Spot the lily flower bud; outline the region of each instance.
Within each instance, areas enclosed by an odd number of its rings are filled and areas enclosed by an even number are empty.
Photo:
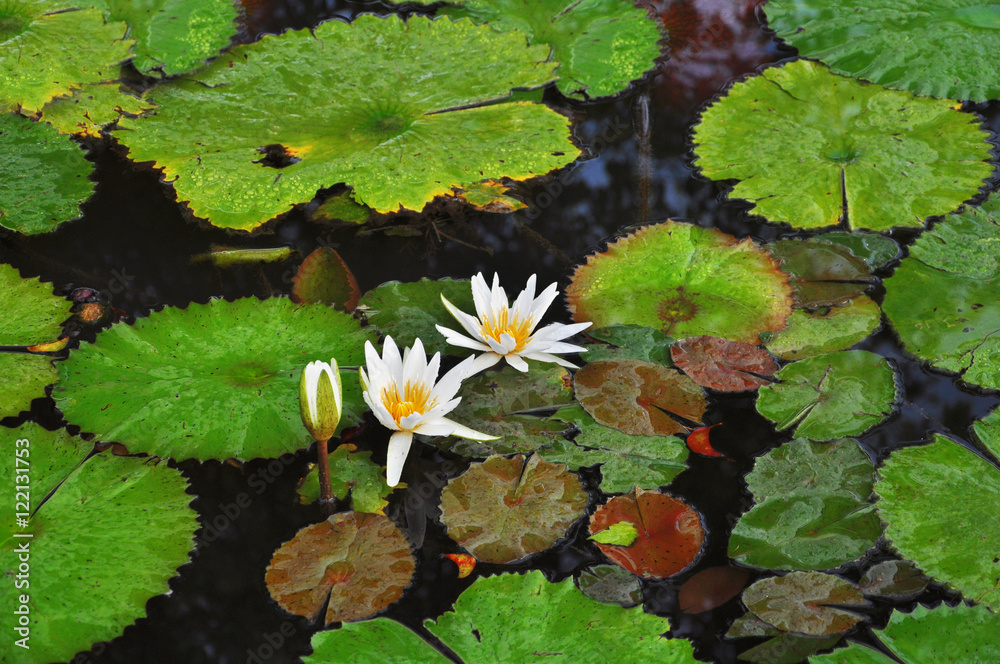
[[[316,441],[327,441],[333,436],[340,419],[342,411],[342,383],[336,359],[331,359],[330,363],[315,361],[308,364],[303,370],[300,383],[300,410],[303,423]]]

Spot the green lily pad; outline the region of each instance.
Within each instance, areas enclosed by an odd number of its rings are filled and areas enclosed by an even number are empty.
[[[559,409],[552,418],[577,426],[581,430],[572,441],[558,442],[542,449],[545,457],[552,462],[564,463],[574,470],[587,466],[601,464],[601,490],[606,493],[626,493],[636,487],[649,490],[668,484],[687,467],[688,448],[681,439],[675,436],[633,436],[599,424],[582,407],[574,405]]]
[[[909,561],[889,560],[878,564],[866,570],[859,583],[860,588],[865,596],[900,601],[905,601],[913,598],[922,593],[930,583],[930,579],[926,576]]]
[[[526,35],[529,44],[544,44],[552,48],[552,60],[559,62],[557,86],[564,95],[584,99],[592,99],[616,94],[651,70],[661,54],[659,42],[664,38],[658,21],[648,15],[647,11],[630,3],[604,0],[452,0],[438,12],[455,18],[469,17],[478,24],[484,23],[501,32],[517,31]],[[429,4],[438,0],[416,0],[420,4]]]
[[[449,481],[441,493],[441,519],[450,538],[471,553],[478,561],[501,564],[513,562],[552,547],[584,513],[588,502],[588,497],[577,476],[567,471],[565,465],[546,462],[536,453],[526,460],[522,454],[509,458],[493,456],[481,463],[473,463],[465,473]]]
[[[977,101],[1000,98],[1000,75],[991,56],[1000,46],[1000,6],[979,0],[954,0],[945,4],[926,0],[773,0],[766,7],[768,23],[778,36],[796,47],[801,55],[822,60],[839,73],[871,80],[889,87],[909,90],[922,95]]]
[[[874,465],[855,440],[842,440],[831,443],[817,443],[804,439],[798,439],[774,449],[756,460],[754,469],[746,478],[755,501],[754,506],[742,516],[734,528],[729,543],[729,556],[741,563],[767,569],[816,570],[834,568],[860,557],[877,542],[883,530],[870,500],[874,481]]]
[[[408,541],[396,525],[385,515],[353,512],[332,514],[326,521],[305,527],[276,551],[267,568],[265,581],[272,597],[285,611],[315,620],[326,605],[324,623],[365,619],[380,612],[399,599],[412,580],[416,563]]]
[[[787,632],[779,632],[777,636],[767,641],[739,654],[737,659],[755,664],[798,664],[804,659],[821,650],[829,648],[839,642],[841,637],[837,635],[830,637],[813,637]]]
[[[589,537],[588,539],[600,544],[607,544],[628,547],[634,542],[638,535],[635,524],[626,521],[622,521],[613,524],[606,529],[597,532]]]
[[[300,373],[309,361],[335,359],[343,366],[360,365],[364,359],[364,341],[375,339],[371,331],[361,328],[351,316],[322,305],[296,305],[286,298],[275,297],[262,301],[252,298],[189,305],[187,309],[167,308],[138,321],[132,326],[119,323],[100,333],[93,344],[85,344],[59,365],[60,381],[52,396],[68,420],[103,439],[120,442],[133,451],[180,459],[273,457],[307,446],[312,440],[301,421],[298,400]],[[338,430],[357,424],[365,410],[357,381],[344,379],[343,412]]]
[[[587,336],[605,343],[587,345],[586,360],[590,361],[619,358],[643,360],[649,362],[656,362],[669,366],[672,362],[670,355],[670,347],[674,340],[655,329],[636,325],[616,324],[609,326],[585,331]]]
[[[424,624],[428,631],[458,655],[465,664],[494,664],[498,662],[549,662],[554,664],[603,661],[608,652],[614,652],[616,661],[627,662],[654,661],[664,664],[696,664],[691,643],[685,639],[666,639],[659,636],[671,628],[666,619],[644,613],[641,608],[626,609],[593,601],[582,594],[569,578],[557,584],[548,582],[539,570],[523,574],[509,574],[480,578],[455,601],[454,610]],[[380,618],[315,634],[312,640],[313,654],[303,658],[305,664],[331,664],[348,661],[365,662],[423,662],[435,664],[445,661],[427,644],[415,639],[409,629],[388,619]]]
[[[886,359],[867,351],[854,350],[820,355],[787,365],[775,374],[776,383],[761,388],[758,393],[757,411],[774,423],[779,432],[794,426],[796,436],[820,440],[831,440],[839,437],[860,435],[885,419],[893,410],[898,398],[894,371]]]
[[[551,366],[522,373],[510,367],[479,375],[466,381],[458,393],[463,401],[450,413],[449,418],[475,430],[500,437],[496,440],[478,441],[454,437],[441,439],[435,438],[430,442],[437,447],[470,457],[484,457],[494,454],[526,453],[543,448],[568,428],[562,423],[543,417],[547,412],[573,402],[570,375],[563,367]]]
[[[861,231],[850,232],[842,231],[834,231],[813,237],[815,241],[826,242],[848,248],[854,256],[861,258],[874,270],[883,267],[900,256],[901,251],[899,245],[891,238],[881,234]]]
[[[973,435],[978,442],[996,459],[1000,459],[1000,408],[996,408],[981,419],[974,422],[972,426]]]
[[[864,340],[877,330],[881,322],[881,309],[871,298],[861,295],[842,305],[823,308],[813,311],[795,310],[788,320],[788,326],[783,330],[769,336],[765,344],[768,351],[780,358],[788,360],[798,360],[847,349]]]
[[[219,268],[225,268],[240,265],[249,265],[267,262],[280,262],[286,260],[296,251],[290,247],[252,248],[232,247],[212,244],[208,252],[192,256],[191,262],[210,262]]]
[[[596,601],[608,604],[614,604],[628,608],[637,605],[643,602],[643,592],[637,577],[619,566],[613,565],[596,565],[582,571],[579,577],[574,581],[583,594]]]
[[[91,8],[67,8],[68,3],[60,0],[24,0],[16,2],[8,1],[0,5],[0,106],[33,114],[50,101],[86,84],[117,79],[119,74],[118,65],[128,58],[133,41],[125,38],[127,26],[121,22],[107,23],[99,10]]]
[[[799,240],[789,239],[771,243],[766,246],[780,262],[780,268],[790,276],[789,283],[792,287],[794,300],[798,308],[812,308],[842,304],[861,293],[877,280],[871,276],[871,268],[865,260],[854,255],[849,248],[836,244],[814,240]]]
[[[836,576],[819,572],[792,572],[784,576],[761,579],[750,586],[743,594],[743,602],[755,616],[783,631],[815,636],[827,636],[843,632],[865,620],[864,616],[838,607],[849,607],[866,608],[870,606],[856,585],[849,581]]]
[[[115,122],[123,115],[138,116],[155,109],[155,105],[123,90],[118,81],[89,84],[73,91],[71,95],[54,99],[41,108],[40,119],[55,127],[60,133],[68,133],[91,137],[100,137],[103,128]]]
[[[650,327],[672,337],[679,338],[707,334],[733,340],[756,343],[760,332],[781,330],[792,309],[791,292],[786,275],[780,271],[776,260],[748,239],[739,240],[720,231],[672,221],[647,226],[609,245],[606,251],[589,257],[586,263],[578,267],[566,292],[569,306],[577,322],[592,321],[595,328],[626,323]]]
[[[754,344],[732,341],[705,335],[678,340],[671,348],[671,356],[676,366],[701,386],[720,391],[734,392],[753,390],[770,383],[769,379],[778,369],[778,365],[767,351]]]
[[[47,124],[35,122],[14,114],[0,114],[0,172],[4,185],[0,192],[0,226],[25,234],[33,234],[51,231],[61,223],[82,216],[79,205],[93,194],[95,184],[88,178],[94,170],[79,145]]]
[[[0,418],[17,415],[22,411],[30,410],[32,400],[45,397],[45,387],[58,381],[58,373],[51,363],[52,358],[33,354],[0,352],[0,373],[3,377],[3,384],[0,393],[2,400],[0,407]]]
[[[991,198],[980,208],[968,208],[961,214],[951,216],[923,234],[910,249],[910,257],[903,260],[891,278],[885,280],[886,292],[883,309],[909,352],[943,370],[961,373],[963,381],[1000,390],[1000,347],[993,335],[1000,330],[1000,298],[998,294],[998,267],[1000,263],[1000,201]]]
[[[932,444],[895,450],[879,471],[875,489],[880,498],[877,507],[885,526],[885,536],[901,556],[913,561],[925,572],[939,582],[955,587],[968,598],[995,610],[1000,608],[1000,525],[996,520],[983,518],[983,511],[1000,507],[1000,469],[957,443],[937,434]]]
[[[457,190],[455,195],[463,200],[474,209],[494,213],[510,213],[529,207],[523,202],[506,194],[510,189],[506,185],[492,181],[467,185]]]
[[[846,222],[852,228],[886,230],[895,226],[921,226],[927,217],[949,213],[977,193],[991,172],[986,134],[975,116],[957,111],[951,102],[918,97],[834,74],[821,64],[800,60],[768,69],[732,87],[727,95],[706,110],[694,133],[696,164],[709,179],[739,179],[730,196],[748,200],[756,205],[755,212],[771,222],[786,223],[798,228],[815,228]]]
[[[350,25],[333,19],[311,30],[290,31],[233,49],[196,74],[158,86],[152,95],[160,107],[155,115],[135,120],[122,119],[118,136],[136,161],[154,161],[194,213],[221,227],[249,230],[315,196],[318,190],[342,182],[354,187],[354,199],[384,213],[404,208],[419,210],[436,196],[485,179],[526,179],[570,164],[580,152],[569,138],[569,119],[542,105],[530,103],[491,103],[509,95],[512,88],[542,86],[553,78],[546,47],[525,47],[523,34],[498,34],[488,27],[416,16],[409,19],[360,15]],[[288,113],[287,99],[295,98],[295,113]]]
[[[685,375],[656,363],[625,359],[590,361],[574,375],[573,382],[577,399],[597,422],[631,435],[669,435],[685,431],[687,427],[673,417],[700,424],[707,406],[704,390]]]
[[[0,595],[0,608],[6,616],[14,616],[22,594],[31,597],[27,614],[30,650],[16,647],[14,629],[0,645],[0,660],[33,664],[66,661],[95,642],[111,640],[144,614],[148,599],[167,592],[178,567],[188,562],[198,524],[185,479],[175,469],[143,459],[100,454],[83,461],[93,446],[68,436],[65,431],[49,432],[32,423],[7,432],[4,445],[10,463],[4,464],[0,477],[6,486],[15,487],[15,449],[28,449],[30,466],[30,501],[33,512],[28,527],[14,529],[11,517],[0,525],[0,560],[9,590]],[[26,546],[30,557],[27,585],[14,591],[19,546]],[[28,446],[14,446],[17,439],[29,440]],[[31,533],[31,539],[17,536]]]
[[[371,220],[373,212],[368,206],[357,203],[351,196],[350,191],[345,190],[331,196],[321,203],[313,213],[313,217],[320,221],[329,222],[338,221],[353,224],[364,224]]]
[[[428,355],[439,351],[443,354],[468,354],[465,350],[448,344],[434,325],[455,326],[455,320],[442,303],[441,296],[445,297],[461,311],[475,311],[470,281],[466,280],[453,280],[448,278],[437,280],[423,278],[416,282],[404,283],[396,281],[387,282],[361,296],[358,309],[365,313],[367,321],[384,335],[391,336],[400,347],[411,347],[416,338],[420,338]]]
[[[350,493],[351,499],[351,507],[353,511],[384,514],[384,509],[389,503],[383,499],[395,489],[387,485],[384,468],[371,461],[371,451],[358,452],[354,444],[341,444],[328,457],[330,471],[332,495],[340,500],[345,500]],[[317,466],[312,465],[298,487],[298,493],[301,503],[310,504],[319,499],[320,491]]]

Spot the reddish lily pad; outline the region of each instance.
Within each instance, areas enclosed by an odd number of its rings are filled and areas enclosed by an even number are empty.
[[[303,262],[293,279],[292,299],[297,302],[314,303],[321,302],[346,311],[353,311],[360,299],[361,295],[357,282],[353,274],[341,257],[333,248],[321,247],[311,253]]]
[[[713,448],[710,441],[710,430],[715,427],[720,426],[720,422],[709,426],[696,428],[686,437],[686,444],[689,449],[697,454],[713,457],[722,457],[724,456]]]
[[[329,599],[324,623],[360,620],[377,614],[398,600],[413,578],[415,561],[408,542],[402,533],[389,518],[377,514],[346,512],[333,515],[323,522],[305,527],[275,552],[266,572],[265,581],[271,595],[285,611],[314,620]]]
[[[706,400],[703,390],[689,378],[676,371],[655,363],[626,359],[591,361],[574,375],[574,383],[577,399],[597,422],[632,435],[671,435],[688,429],[668,414],[672,414],[691,422],[700,423],[706,409]]]
[[[673,363],[699,385],[719,391],[733,392],[753,390],[770,383],[769,378],[780,368],[767,351],[756,345],[744,342],[732,341],[706,335],[679,340],[670,348]]]
[[[458,569],[457,578],[465,578],[469,576],[475,568],[476,562],[475,557],[465,553],[448,553],[443,556],[454,562]]]
[[[865,620],[864,616],[836,607],[851,606],[862,608],[871,606],[854,583],[836,576],[819,572],[793,572],[781,577],[770,577],[756,582],[743,593],[743,601],[749,610],[762,620],[783,631],[816,636],[826,636],[841,633]]]
[[[687,614],[696,614],[711,610],[724,604],[740,594],[751,575],[750,571],[744,568],[728,566],[706,568],[694,575],[685,582],[679,590],[678,599],[681,610]]]
[[[598,508],[590,520],[589,532],[593,534],[605,530],[614,524],[623,521],[635,523],[639,535],[630,547],[601,544],[595,544],[612,562],[635,574],[646,577],[665,578],[675,575],[690,566],[700,555],[707,536],[699,513],[683,501],[668,494],[637,489],[633,493],[616,497]]]
[[[570,526],[584,514],[589,499],[576,475],[567,471],[565,464],[549,464],[536,454],[526,460],[522,454],[511,458],[492,456],[482,463],[473,463],[466,472],[450,481],[441,494],[441,518],[450,538],[465,548],[480,561],[492,563],[509,563],[549,548],[567,533]]]
[[[807,240],[780,240],[766,246],[780,262],[782,270],[790,275],[789,282],[791,286],[796,307],[801,308],[828,306],[844,303],[862,292],[876,280],[871,274],[871,268],[865,260],[854,255],[848,247],[821,241]]]

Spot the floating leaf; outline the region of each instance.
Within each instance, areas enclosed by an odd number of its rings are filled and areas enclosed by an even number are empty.
[[[871,268],[865,260],[854,255],[848,247],[815,240],[780,240],[767,245],[772,254],[779,260],[782,271],[790,275],[789,282],[793,290],[793,297],[798,308],[812,308],[842,304],[861,293],[876,280],[871,275]]]
[[[541,413],[573,402],[569,373],[561,367],[551,366],[522,373],[510,367],[480,375],[465,382],[459,392],[463,402],[448,416],[457,422],[491,435],[500,436],[497,440],[479,441],[457,438],[437,439],[432,442],[437,446],[465,456],[480,457],[496,454],[524,453],[543,448],[567,428],[561,423],[541,417]]]
[[[322,221],[340,221],[353,224],[365,224],[371,219],[373,212],[368,206],[356,202],[351,196],[349,191],[343,191],[325,200],[313,213],[315,218]]]
[[[784,631],[816,636],[825,636],[844,632],[863,620],[864,616],[836,607],[849,606],[864,608],[870,606],[855,584],[836,576],[819,572],[792,572],[784,576],[761,579],[749,587],[743,594],[743,603],[760,619]]]
[[[753,470],[746,478],[756,504],[742,516],[734,528],[729,543],[729,556],[741,563],[767,569],[819,570],[833,568],[858,558],[876,543],[883,530],[870,499],[874,481],[874,467],[867,455],[854,440],[847,439],[830,443],[817,443],[804,439],[798,439],[778,447],[757,459]]]
[[[569,164],[580,153],[568,136],[569,119],[538,103],[487,103],[507,96],[514,87],[539,87],[553,78],[546,47],[525,47],[521,33],[499,34],[487,27],[417,16],[408,19],[362,15],[349,24],[332,19],[311,30],[290,31],[235,48],[196,74],[158,86],[153,97],[160,107],[155,115],[137,120],[122,119],[120,137],[136,161],[155,161],[194,214],[222,227],[249,230],[315,196],[317,190],[342,182],[354,187],[354,199],[381,212],[421,208],[435,197],[483,179],[525,179]],[[288,115],[285,100],[295,97],[297,113]]]
[[[700,554],[706,537],[700,514],[683,501],[668,494],[637,489],[633,493],[613,498],[595,511],[590,520],[590,534],[596,533],[622,521],[628,521],[636,525],[640,536],[627,548],[597,543],[598,548],[614,563],[633,573],[644,577],[665,578],[675,575],[690,566]]]
[[[797,310],[788,318],[788,327],[769,337],[765,345],[772,354],[787,360],[797,360],[847,349],[867,338],[879,327],[881,320],[881,311],[877,303],[867,296],[858,296],[843,305],[820,309],[812,312]]]
[[[5,2],[0,9],[0,105],[30,114],[37,112],[51,99],[65,95],[86,84],[117,79],[119,72],[118,64],[127,59],[133,41],[125,38],[127,28],[124,23],[106,23],[101,12],[92,8],[68,8],[67,3],[59,0],[23,0],[18,2]]]
[[[922,593],[931,581],[910,562],[897,560],[889,560],[878,564],[868,569],[862,577],[859,583],[860,588],[864,595],[878,598],[903,601],[911,599]]]
[[[500,564],[512,562],[549,548],[565,535],[571,525],[583,515],[588,502],[588,497],[577,476],[567,471],[565,465],[548,463],[536,454],[526,460],[522,454],[509,459],[497,456],[490,457],[484,463],[473,463],[465,473],[449,481],[441,493],[441,521],[447,529],[449,537],[481,561]]]
[[[975,116],[957,111],[951,102],[917,97],[833,74],[824,66],[804,59],[774,67],[733,86],[727,95],[706,110],[694,133],[696,164],[708,179],[739,179],[730,196],[749,200],[756,205],[755,212],[772,222],[788,223],[797,228],[814,228],[846,222],[850,227],[886,230],[895,226],[921,226],[929,216],[946,214],[976,194],[991,172],[986,135]]]
[[[123,115],[141,115],[155,109],[155,104],[122,90],[121,84],[117,81],[89,84],[80,89],[74,90],[71,95],[57,98],[47,103],[41,110],[40,118],[63,133],[69,133],[92,137],[100,137],[103,128],[114,123]]]
[[[883,309],[909,352],[943,370],[960,373],[966,382],[1000,390],[1000,349],[994,335],[1000,329],[1000,302],[997,273],[1000,268],[1000,199],[991,198],[980,208],[967,208],[962,214],[950,216],[919,237],[891,278],[885,280],[886,294]]]
[[[678,340],[671,348],[673,363],[698,384],[708,388],[726,392],[753,390],[770,383],[768,379],[778,369],[778,365],[766,351],[753,344],[728,340],[710,336],[700,336]]]
[[[56,340],[56,341],[32,345],[26,347],[26,350],[33,353],[57,353],[67,348],[70,338],[67,336]]]
[[[777,636],[738,655],[739,660],[751,662],[755,664],[796,664],[819,651],[833,646],[842,639],[839,635],[828,637],[814,637],[786,632],[779,632]]]
[[[508,186],[492,181],[465,185],[456,192],[456,196],[462,199],[473,208],[477,210],[494,213],[511,213],[528,207],[525,203],[506,194],[509,190]]]
[[[7,572],[8,589],[0,594],[0,608],[6,616],[14,616],[22,595],[31,597],[25,625],[30,633],[29,650],[15,646],[14,629],[0,645],[0,661],[34,664],[67,661],[96,642],[111,640],[144,614],[147,600],[169,591],[169,582],[180,565],[187,564],[198,524],[184,477],[175,469],[143,459],[99,454],[84,461],[93,446],[68,436],[65,431],[50,432],[30,423],[6,433],[4,447],[10,460],[0,471],[0,478],[7,487],[15,487],[15,449],[29,449],[32,514],[28,528],[14,530],[12,514],[0,525],[0,565],[5,571],[18,568],[18,546],[24,545],[30,553],[31,585],[15,592],[13,572]],[[29,440],[28,446],[14,446],[17,439]],[[15,535],[31,533],[33,538],[20,538]]]
[[[276,551],[266,571],[265,581],[272,597],[286,611],[315,621],[326,604],[324,623],[359,620],[373,616],[398,600],[413,578],[415,562],[410,546],[403,534],[387,516],[367,513],[345,512],[332,515],[326,521],[305,527]]]
[[[332,494],[339,500],[344,500],[351,494],[351,506],[354,511],[384,514],[383,509],[389,503],[383,499],[394,490],[386,484],[384,468],[371,461],[371,451],[358,452],[354,444],[341,444],[328,457],[330,470]],[[315,502],[320,497],[318,467],[312,466],[299,485],[298,490],[300,502],[307,504]]]
[[[820,440],[826,440],[863,433],[883,420],[891,413],[898,396],[894,372],[886,359],[869,352],[858,350],[824,354],[787,365],[774,375],[778,383],[761,388],[758,394],[757,411],[773,422],[779,431],[795,426],[795,435]]]
[[[1000,24],[1000,9],[981,0],[955,0],[944,4],[925,0],[829,0],[774,0],[765,7],[769,24],[777,35],[797,48],[801,55],[825,61],[837,72],[929,96],[978,101],[1000,98],[1000,76],[990,55],[1000,47],[996,29]]]
[[[995,459],[1000,457],[1000,408],[996,408],[981,419],[974,422],[972,426],[972,432],[974,437]]]
[[[338,253],[332,248],[320,247],[307,256],[299,268],[293,280],[292,298],[295,302],[320,303],[335,306],[347,311],[353,311],[358,304],[361,294],[354,275]]]
[[[337,630],[316,631],[311,638],[313,654],[301,656],[304,664],[342,664],[346,662],[398,664],[451,664],[452,660],[440,653],[410,629],[391,619],[379,617],[359,623],[345,623]]]
[[[1000,524],[994,519],[983,518],[983,511],[1000,507],[1000,470],[961,445],[937,434],[932,444],[895,450],[879,471],[875,489],[880,498],[877,507],[886,529],[886,537],[901,556],[913,561],[935,580],[955,587],[968,598],[995,610],[1000,608]]]
[[[634,542],[638,535],[635,524],[626,521],[622,521],[613,524],[607,529],[598,532],[587,539],[597,542],[595,543],[628,547]]]
[[[660,330],[667,336],[684,337],[709,334],[733,340],[755,343],[761,332],[782,330],[792,307],[788,277],[778,269],[777,261],[750,240],[738,240],[720,231],[673,221],[647,226],[609,245],[606,251],[589,257],[586,263],[577,267],[566,293],[575,321],[592,321],[596,328],[625,323],[641,325]]]
[[[91,196],[95,185],[89,178],[94,168],[85,158],[84,153],[76,143],[47,124],[34,122],[17,115],[0,113],[0,171],[4,184],[0,192],[0,226],[25,234],[33,234],[51,231],[60,224],[80,216],[80,204]],[[3,17],[3,6],[0,6],[0,21]]]
[[[475,310],[470,281],[453,279],[430,280],[423,278],[417,282],[405,283],[394,281],[387,282],[364,294],[360,300],[359,309],[365,311],[367,320],[384,335],[391,336],[400,347],[411,347],[416,337],[421,339],[427,353],[466,354],[466,350],[448,344],[435,327],[436,323],[453,328],[455,320],[441,302],[442,295],[459,309],[466,311]]]
[[[860,231],[851,232],[841,231],[834,231],[813,237],[814,241],[830,243],[848,248],[853,255],[863,259],[868,265],[873,270],[883,267],[900,256],[900,247],[892,238],[876,233]]]
[[[133,451],[180,459],[273,457],[306,446],[311,439],[301,421],[297,397],[301,371],[309,361],[336,359],[343,367],[363,363],[363,342],[375,339],[371,331],[360,327],[352,317],[323,305],[296,305],[286,298],[276,297],[261,301],[254,298],[189,305],[187,309],[166,308],[130,326],[119,323],[98,334],[94,344],[85,344],[59,365],[60,381],[52,396],[68,420],[105,440],[119,441]],[[341,429],[357,424],[365,410],[357,381],[345,379]]]
[[[568,406],[557,411],[552,418],[574,425],[580,429],[573,442],[566,441],[562,445],[555,443],[542,449],[545,456],[552,462],[564,463],[574,470],[587,466],[601,464],[601,490],[607,493],[621,493],[630,491],[637,486],[644,489],[652,489],[668,484],[686,468],[687,449],[679,438],[672,436],[633,436],[599,424],[579,406]]]
[[[475,568],[476,562],[475,557],[464,553],[451,553],[443,555],[455,563],[458,568],[458,578],[465,578],[469,576]]]
[[[673,415],[698,424],[705,413],[706,401],[703,390],[689,378],[659,364],[627,359],[591,361],[574,375],[574,386],[577,398],[584,407],[598,422],[632,435],[668,435],[687,430]]]
[[[229,267],[235,265],[268,262],[277,262],[284,261],[296,251],[290,247],[258,248],[243,248],[212,245],[209,252],[193,256],[191,262],[209,261],[219,267]]]
[[[680,609],[687,614],[698,614],[721,606],[740,594],[752,575],[748,569],[726,566],[703,569],[688,579],[681,587],[678,594],[678,601]]]
[[[713,457],[722,457],[724,456],[713,448],[710,441],[710,430],[722,423],[704,427],[700,427],[693,430],[687,437],[685,443],[690,450],[701,455]]]
[[[582,593],[596,601],[608,604],[614,604],[628,608],[640,604],[643,600],[643,593],[639,582],[636,576],[616,565],[596,565],[582,571],[579,577],[575,579],[575,583]]]
[[[58,380],[58,374],[49,357],[18,353],[0,352],[0,374],[5,378],[0,392],[3,398],[0,407],[0,417],[15,416],[30,409],[32,400],[45,397],[45,388]]]
[[[588,344],[586,357],[588,362],[603,359],[634,359],[670,365],[670,345],[674,342],[671,338],[654,329],[636,325],[617,324],[586,331],[587,336],[604,342],[608,345]]]

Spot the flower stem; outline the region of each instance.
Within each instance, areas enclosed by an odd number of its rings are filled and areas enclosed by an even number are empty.
[[[328,451],[328,440],[317,441],[317,456],[319,477],[320,491],[319,505],[324,515],[328,516],[334,513],[335,504],[332,492],[330,475]]]

